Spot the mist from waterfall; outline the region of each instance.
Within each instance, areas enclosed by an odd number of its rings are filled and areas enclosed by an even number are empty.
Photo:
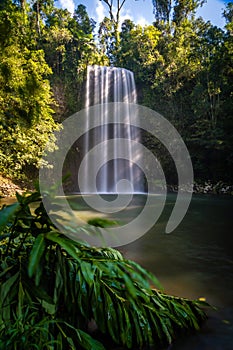
[[[87,110],[86,121],[86,132],[83,142],[84,157],[87,154],[84,175],[84,184],[82,192],[89,193],[116,193],[123,192],[139,193],[144,192],[143,174],[140,168],[136,165],[138,157],[141,156],[134,146],[134,141],[140,142],[140,129],[131,126],[131,121],[138,117],[133,105],[137,103],[137,96],[134,76],[132,72],[123,68],[100,66],[88,66],[87,70],[86,97],[85,106]],[[88,108],[96,105],[94,118],[100,118],[102,125],[96,128],[92,127],[93,117],[89,115]],[[98,148],[98,156],[101,155],[103,162],[99,168],[97,157],[93,156],[90,151],[94,147],[100,143],[100,148]],[[123,123],[117,107],[117,102],[124,102],[126,107],[124,112]],[[95,173],[98,168],[94,183],[91,175]],[[124,186],[119,186],[122,180],[126,180]],[[110,112],[113,118],[109,124],[109,118]],[[128,154],[123,159],[121,154]],[[120,139],[126,139],[120,143]]]

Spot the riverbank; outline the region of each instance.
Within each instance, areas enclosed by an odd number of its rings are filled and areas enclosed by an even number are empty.
[[[224,194],[229,195],[233,195],[233,185],[228,184],[222,181],[220,181],[214,184],[209,181],[207,181],[203,183],[194,183],[194,186],[193,193],[202,194],[217,194],[221,195]]]
[[[193,190],[193,194],[204,194],[229,195],[233,195],[233,185],[225,183],[226,182],[220,181],[214,184],[209,179],[208,181],[202,182],[194,182]],[[178,192],[178,186],[176,185],[167,185],[168,190],[170,193],[174,193]]]
[[[0,198],[11,197],[15,196],[15,193],[18,192],[21,194],[28,190],[33,190],[33,185],[32,181],[14,181],[11,179],[5,177],[0,174]],[[233,195],[233,185],[228,184],[222,181],[220,181],[214,184],[209,181],[202,182],[204,183],[199,182],[195,182],[193,188],[193,194],[207,194],[228,195]],[[178,192],[178,185],[167,185],[168,192],[174,193]]]

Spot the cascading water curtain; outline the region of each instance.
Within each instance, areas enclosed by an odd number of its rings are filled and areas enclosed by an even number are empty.
[[[94,66],[88,66],[87,71],[86,96],[86,133],[84,139],[85,172],[84,187],[81,192],[90,193],[109,193],[128,192],[139,193],[144,192],[143,174],[140,168],[136,165],[136,161],[140,155],[133,150],[132,141],[140,142],[140,129],[131,126],[132,119],[137,118],[137,113],[132,112],[133,104],[137,104],[137,95],[133,72],[122,68],[99,66]],[[122,123],[122,116],[119,116],[117,105],[118,102],[125,102],[125,107],[124,123]],[[130,185],[119,189],[118,185],[121,180],[126,180]],[[99,145],[98,152],[98,157],[101,153],[102,162],[96,157],[96,153],[92,151],[96,145]],[[95,120],[100,119],[100,125],[95,128]],[[91,174],[96,173],[94,184]],[[109,123],[109,115],[113,116]],[[126,142],[118,142],[123,138]],[[122,154],[128,154],[124,158]],[[90,109],[91,105],[94,109]]]

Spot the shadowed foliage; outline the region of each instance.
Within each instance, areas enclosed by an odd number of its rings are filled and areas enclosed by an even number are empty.
[[[35,192],[22,195],[17,194],[17,203],[2,208],[0,214],[0,254],[1,258],[0,273],[0,349],[75,349],[79,348],[96,350],[105,348],[107,338],[111,345],[118,344],[130,349],[139,348],[151,344],[161,347],[170,343],[179,335],[192,330],[198,330],[202,322],[206,317],[200,306],[206,303],[170,296],[156,289],[151,289],[151,284],[161,288],[156,278],[149,272],[136,263],[126,259],[117,250],[110,248],[96,248],[68,238],[56,229],[51,222],[44,208],[40,193]],[[95,330],[89,328],[91,324],[95,326]],[[57,210],[62,209],[57,206]]]

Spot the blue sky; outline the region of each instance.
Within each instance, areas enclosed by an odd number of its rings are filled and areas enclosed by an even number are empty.
[[[128,18],[141,25],[150,24],[154,21],[153,9],[152,4],[152,0],[127,0],[122,10],[121,15],[121,20]],[[57,5],[63,8],[67,8],[70,12],[74,11],[78,4],[84,4],[87,8],[88,13],[90,17],[94,18],[97,22],[101,21],[107,13],[106,7],[101,1],[97,0],[58,0]],[[225,0],[207,0],[206,4],[202,5],[204,6],[198,10],[198,16],[202,16],[205,20],[209,20],[215,25],[223,28],[225,23],[224,19],[222,17],[222,12],[224,5],[231,1]]]

